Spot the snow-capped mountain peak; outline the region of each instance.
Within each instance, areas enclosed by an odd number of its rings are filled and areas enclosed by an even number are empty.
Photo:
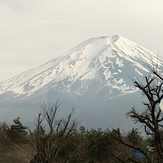
[[[148,72],[147,67],[151,62],[155,62],[159,59],[147,50],[135,43],[130,40],[119,35],[116,35],[112,37],[106,36],[94,38],[89,39],[78,45],[60,57],[55,58],[37,68],[32,69],[25,72],[12,78],[0,83],[0,94],[4,94],[7,92],[13,93],[12,98],[17,98],[21,96],[24,98],[33,95],[39,91],[45,89],[59,89],[63,90],[67,93],[74,94],[78,96],[85,94],[88,90],[92,90],[91,86],[97,89],[92,91],[95,93],[103,91],[102,90],[107,88],[107,97],[114,97],[114,95],[128,93],[136,90],[132,86],[132,82],[130,79],[137,75],[137,74],[142,76],[144,73]],[[163,62],[158,62],[159,65]]]

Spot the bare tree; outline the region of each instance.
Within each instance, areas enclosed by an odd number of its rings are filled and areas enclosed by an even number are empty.
[[[67,117],[63,119],[61,118],[58,120],[57,114],[59,106],[58,102],[54,104],[52,104],[47,106],[46,104],[42,104],[42,111],[38,116],[37,120],[37,124],[35,134],[36,139],[35,143],[36,153],[30,163],[46,163],[59,162],[60,158],[59,157],[59,153],[66,141],[76,128],[76,124],[75,120],[72,120],[74,109],[73,109]],[[74,152],[72,155],[74,155],[75,151]]]
[[[127,114],[127,116],[131,118],[135,123],[139,123],[143,125],[144,126],[144,130],[146,134],[152,136],[154,140],[154,143],[156,158],[154,162],[161,163],[163,162],[163,143],[162,138],[163,140],[162,133],[162,129],[163,125],[162,123],[163,119],[163,115],[159,105],[160,103],[163,98],[163,78],[161,74],[158,70],[153,68],[152,70],[151,68],[151,74],[145,76],[141,82],[138,80],[134,81],[134,85],[139,89],[146,98],[146,102],[143,102],[145,108],[140,110],[139,111],[134,108],[131,109]],[[123,141],[119,130],[114,130],[117,135],[116,139],[123,144],[129,147],[130,148],[137,149],[147,156],[148,162],[153,162],[153,161],[148,155],[141,150],[141,148],[130,145]]]

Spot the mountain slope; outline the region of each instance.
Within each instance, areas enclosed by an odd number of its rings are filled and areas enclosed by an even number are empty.
[[[47,101],[60,98],[63,102],[67,101],[71,103],[79,108],[78,115],[82,115],[83,117],[90,112],[90,114],[94,114],[100,115],[98,107],[103,108],[103,114],[112,113],[114,116],[113,110],[106,109],[108,106],[120,113],[118,109],[121,105],[115,103],[117,99],[122,102],[124,102],[124,106],[120,109],[124,113],[127,107],[131,106],[132,107],[134,103],[136,104],[137,100],[132,101],[139,96],[135,96],[137,90],[133,86],[132,80],[135,77],[142,78],[144,74],[148,73],[148,66],[152,64],[156,64],[159,66],[163,64],[163,60],[157,58],[156,56],[137,44],[128,39],[121,36],[116,35],[112,37],[104,37],[92,38],[78,45],[62,56],[53,59],[37,68],[32,69],[5,81],[0,84],[0,103],[4,105],[7,103],[14,103],[17,108],[18,102],[21,106],[29,106],[29,103],[39,103],[41,99],[47,99]],[[118,97],[123,96],[121,99]]]
[[[86,41],[77,46],[65,55],[59,58],[54,59],[37,68],[27,71],[15,77],[1,83],[0,84],[0,94],[10,91],[15,93],[15,97],[22,95],[25,97],[33,94],[41,88],[50,86],[64,89],[66,92],[76,91],[76,94],[80,95],[86,90],[88,86],[85,82],[93,79],[94,80],[99,83],[99,87],[107,86],[113,89],[115,88],[122,93],[124,93],[127,91],[132,91],[131,83],[128,83],[129,79],[127,79],[128,77],[132,78],[135,76],[139,75],[143,76],[144,72],[148,72],[147,65],[151,64],[151,60],[157,61],[157,57],[151,54],[146,50],[140,46],[133,42],[127,39],[120,36],[114,36],[112,37],[107,37],[93,38]],[[79,88],[74,88],[76,83],[79,83]]]

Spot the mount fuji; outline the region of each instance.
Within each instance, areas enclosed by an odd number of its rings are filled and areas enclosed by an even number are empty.
[[[10,120],[18,116],[26,122],[30,122],[37,113],[39,109],[39,104],[43,102],[48,103],[54,102],[59,99],[62,109],[62,114],[67,114],[73,106],[76,108],[75,115],[80,124],[90,128],[96,128],[100,127],[104,128],[113,127],[126,127],[130,125],[130,121],[126,120],[125,114],[132,106],[141,107],[142,96],[138,90],[134,87],[133,80],[136,78],[143,79],[143,76],[149,73],[149,65],[157,64],[159,66],[163,65],[163,60],[158,57],[139,45],[128,39],[118,35],[111,37],[107,36],[103,37],[92,38],[78,45],[63,55],[55,58],[44,64],[36,68],[31,69],[5,81],[0,83],[0,118],[6,120],[6,119]]]

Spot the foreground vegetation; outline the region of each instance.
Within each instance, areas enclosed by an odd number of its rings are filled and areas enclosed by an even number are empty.
[[[82,126],[78,127],[73,119],[72,120],[73,111],[66,117],[62,119],[57,119],[57,115],[59,107],[58,103],[47,105],[42,105],[42,112],[38,114],[37,123],[33,131],[22,125],[21,121],[19,117],[13,120],[13,124],[10,126],[3,122],[0,126],[0,162],[5,163],[108,163],[129,162],[130,158],[133,160],[137,160],[144,163],[147,159],[136,158],[132,146],[138,146],[141,148],[145,147],[153,141],[152,137],[147,139],[143,139],[140,134],[138,130],[134,128],[127,133],[121,134],[120,137],[117,133],[117,130],[113,130],[105,129],[107,130],[97,129],[87,130]],[[125,146],[120,140],[126,143],[130,146]]]
[[[83,127],[76,127],[75,122],[69,121],[70,115],[66,121],[65,118],[61,125],[61,120],[55,123],[51,126],[51,121],[53,118],[46,122],[50,124],[49,127],[52,127],[46,130],[41,124],[43,122],[40,115],[39,116],[38,123],[34,131],[31,131],[22,125],[20,118],[16,118],[11,126],[6,125],[5,123],[1,124],[0,129],[0,162],[5,163],[43,163],[79,163],[102,163],[120,162],[120,160],[127,160],[127,157],[134,157],[134,152],[119,142],[114,138],[118,138],[114,131],[106,130],[104,131],[100,129],[94,130],[87,130]],[[132,130],[122,136],[123,140],[130,144],[139,145],[143,148],[151,140],[143,140],[140,134],[137,130],[133,128]]]

